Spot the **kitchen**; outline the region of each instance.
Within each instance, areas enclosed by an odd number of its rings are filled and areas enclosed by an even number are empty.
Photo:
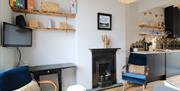
[[[178,5],[173,5],[175,6],[170,6],[162,8],[158,8],[150,10],[147,11],[140,15],[145,19],[138,20],[140,21],[139,27],[138,36],[139,40],[135,41],[130,44],[130,54],[129,59],[137,62],[140,61],[144,61],[146,62],[149,69],[148,83],[149,82],[160,80],[167,80],[173,77],[180,75],[180,39],[179,41],[180,33],[180,9]]]

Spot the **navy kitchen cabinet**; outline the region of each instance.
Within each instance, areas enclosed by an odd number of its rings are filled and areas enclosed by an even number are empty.
[[[134,58],[130,58],[132,59],[136,59],[133,61],[142,61],[146,62],[149,69],[148,82],[150,82],[165,79],[165,53],[161,53],[149,54],[144,54],[132,53],[130,54],[135,56],[129,56]],[[137,59],[136,56],[141,57],[139,56],[145,57],[143,56],[147,57],[142,60],[135,60]]]
[[[163,80],[165,77],[165,53],[159,53],[155,54],[148,54],[147,57],[147,65],[149,68],[149,73],[148,82],[156,81],[159,80]]]

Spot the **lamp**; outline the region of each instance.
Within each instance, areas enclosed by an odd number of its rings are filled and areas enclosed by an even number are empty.
[[[136,2],[136,0],[120,0],[118,1],[124,4],[129,4],[135,2]]]

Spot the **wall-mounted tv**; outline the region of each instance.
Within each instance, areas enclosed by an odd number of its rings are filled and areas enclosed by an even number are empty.
[[[32,29],[28,28],[20,27],[13,24],[8,23],[4,22],[3,23],[3,28],[1,33],[2,39],[1,37],[2,46],[5,47],[32,47]]]

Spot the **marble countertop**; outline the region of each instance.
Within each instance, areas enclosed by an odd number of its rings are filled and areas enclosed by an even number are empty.
[[[166,53],[179,52],[180,52],[180,50],[173,50],[165,49],[167,50],[163,50],[153,51],[144,51],[132,52],[130,53],[143,54],[153,54]]]

